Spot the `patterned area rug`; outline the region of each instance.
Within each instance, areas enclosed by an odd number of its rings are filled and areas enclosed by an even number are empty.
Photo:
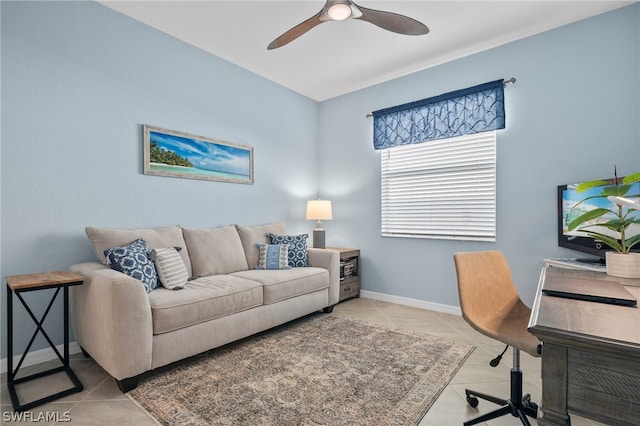
[[[472,351],[473,347],[433,336],[388,329],[383,327],[347,319],[335,314],[318,314],[307,317],[209,353],[203,357],[194,357],[141,381],[140,385],[127,395],[146,410],[162,425],[417,425],[456,372]]]

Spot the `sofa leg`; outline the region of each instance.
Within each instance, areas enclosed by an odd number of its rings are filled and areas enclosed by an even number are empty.
[[[116,380],[118,387],[121,392],[126,393],[136,388],[138,385],[141,375],[137,375],[137,376],[132,377],[121,380]]]
[[[331,313],[333,310],[335,305],[333,305],[323,308],[323,312],[326,313]]]
[[[83,347],[80,347],[82,353],[84,357],[91,359],[91,355],[87,352],[86,351]]]

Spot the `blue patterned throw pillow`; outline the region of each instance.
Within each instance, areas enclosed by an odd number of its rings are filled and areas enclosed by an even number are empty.
[[[257,269],[275,270],[282,269],[290,269],[288,262],[289,244],[266,244],[256,243],[259,250],[259,257]]]
[[[149,249],[146,243],[143,239],[138,239],[125,246],[111,248],[104,251],[106,262],[113,269],[123,273],[141,281],[147,293],[150,292],[158,286],[158,278],[154,263],[149,257]]]
[[[269,237],[271,244],[289,244],[288,262],[290,267],[304,267],[308,266],[307,242],[308,236],[307,234],[295,235],[276,235],[269,232]]]

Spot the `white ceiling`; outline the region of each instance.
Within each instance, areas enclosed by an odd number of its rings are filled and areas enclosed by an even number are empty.
[[[422,36],[405,36],[386,31],[367,22],[356,20],[323,23],[284,47],[269,51],[265,48],[271,41],[292,27],[314,15],[324,6],[324,0],[278,1],[228,1],[211,0],[207,1],[99,1],[109,7],[317,101],[322,101],[404,75],[634,3],[630,1],[411,1],[357,1],[360,6],[403,14],[425,23],[431,32]]]

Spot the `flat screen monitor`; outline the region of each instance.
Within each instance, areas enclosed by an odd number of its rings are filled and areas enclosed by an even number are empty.
[[[584,232],[577,230],[569,231],[568,226],[571,221],[587,211],[597,208],[617,209],[616,205],[605,198],[600,198],[589,200],[573,208],[579,202],[587,197],[601,194],[602,187],[595,187],[579,193],[575,190],[578,184],[558,185],[558,245],[567,248],[591,255],[598,256],[598,259],[580,259],[585,261],[604,262],[605,252],[612,249],[601,241],[593,238]],[[640,233],[640,225],[632,223],[626,231],[627,238]],[[640,182],[635,182],[628,194],[640,194]],[[615,236],[614,232],[598,226],[595,231],[605,233]],[[605,216],[594,220],[594,222],[605,222],[611,218]],[[640,251],[640,243],[632,248],[633,251]],[[632,213],[640,219],[640,211]],[[613,183],[613,178],[605,181]],[[618,178],[620,182],[622,178]]]

